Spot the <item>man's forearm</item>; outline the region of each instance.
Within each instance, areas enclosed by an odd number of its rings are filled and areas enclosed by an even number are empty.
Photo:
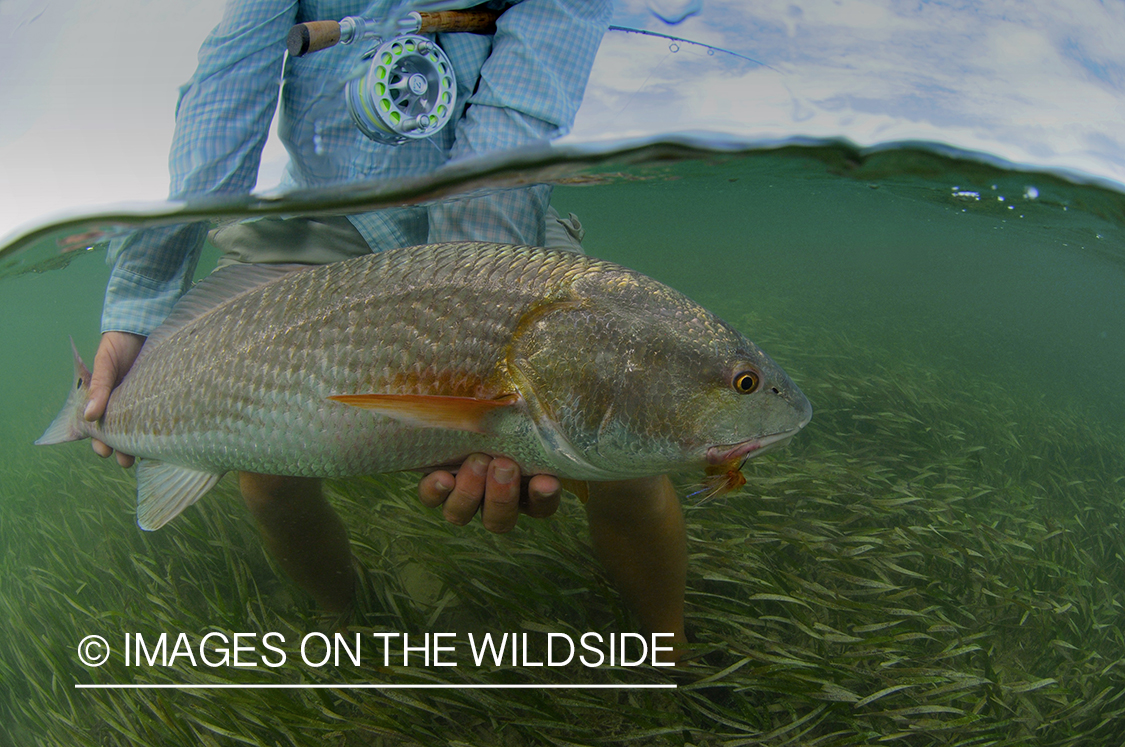
[[[111,244],[108,260],[113,267],[107,287],[101,323],[101,332],[120,331],[146,336],[159,326],[191,282],[208,227],[206,223],[199,222],[138,231],[127,238]]]

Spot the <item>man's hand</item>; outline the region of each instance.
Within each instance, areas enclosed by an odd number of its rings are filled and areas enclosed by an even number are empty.
[[[557,478],[547,475],[536,475],[527,480],[524,488],[518,465],[512,460],[502,457],[493,458],[483,454],[473,454],[467,458],[455,476],[447,471],[436,471],[423,478],[419,484],[419,496],[423,504],[432,508],[443,506],[443,514],[447,521],[460,525],[468,524],[479,510],[485,528],[496,533],[507,533],[516,525],[518,514],[522,512],[534,518],[544,518],[553,514],[560,506],[561,486]]]
[[[83,415],[87,421],[96,421],[103,416],[112,390],[119,384],[133,364],[145,341],[145,337],[131,333],[111,331],[103,333],[94,361],[90,389],[90,397]],[[94,452],[102,457],[108,457],[114,453],[113,449],[95,438],[92,443]],[[117,461],[123,467],[131,467],[135,457],[117,452]]]

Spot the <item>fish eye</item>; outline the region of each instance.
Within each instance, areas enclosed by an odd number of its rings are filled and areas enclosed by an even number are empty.
[[[732,385],[736,392],[743,394],[749,394],[757,391],[760,385],[760,378],[756,371],[750,370],[744,370],[736,373],[732,380]]]

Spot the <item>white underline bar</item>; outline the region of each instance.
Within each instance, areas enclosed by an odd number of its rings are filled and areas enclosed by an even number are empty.
[[[304,684],[272,684],[268,683],[248,684],[180,684],[110,683],[106,684],[75,684],[75,689],[170,689],[191,690],[214,689],[677,689],[676,684],[481,684],[380,684],[376,683]]]

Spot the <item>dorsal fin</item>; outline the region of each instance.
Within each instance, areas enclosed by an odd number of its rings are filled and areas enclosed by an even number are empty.
[[[312,265],[294,264],[242,265],[238,264],[219,269],[198,283],[182,297],[162,324],[148,336],[145,347],[150,348],[211,309],[227,301],[295,271],[309,269]]]

